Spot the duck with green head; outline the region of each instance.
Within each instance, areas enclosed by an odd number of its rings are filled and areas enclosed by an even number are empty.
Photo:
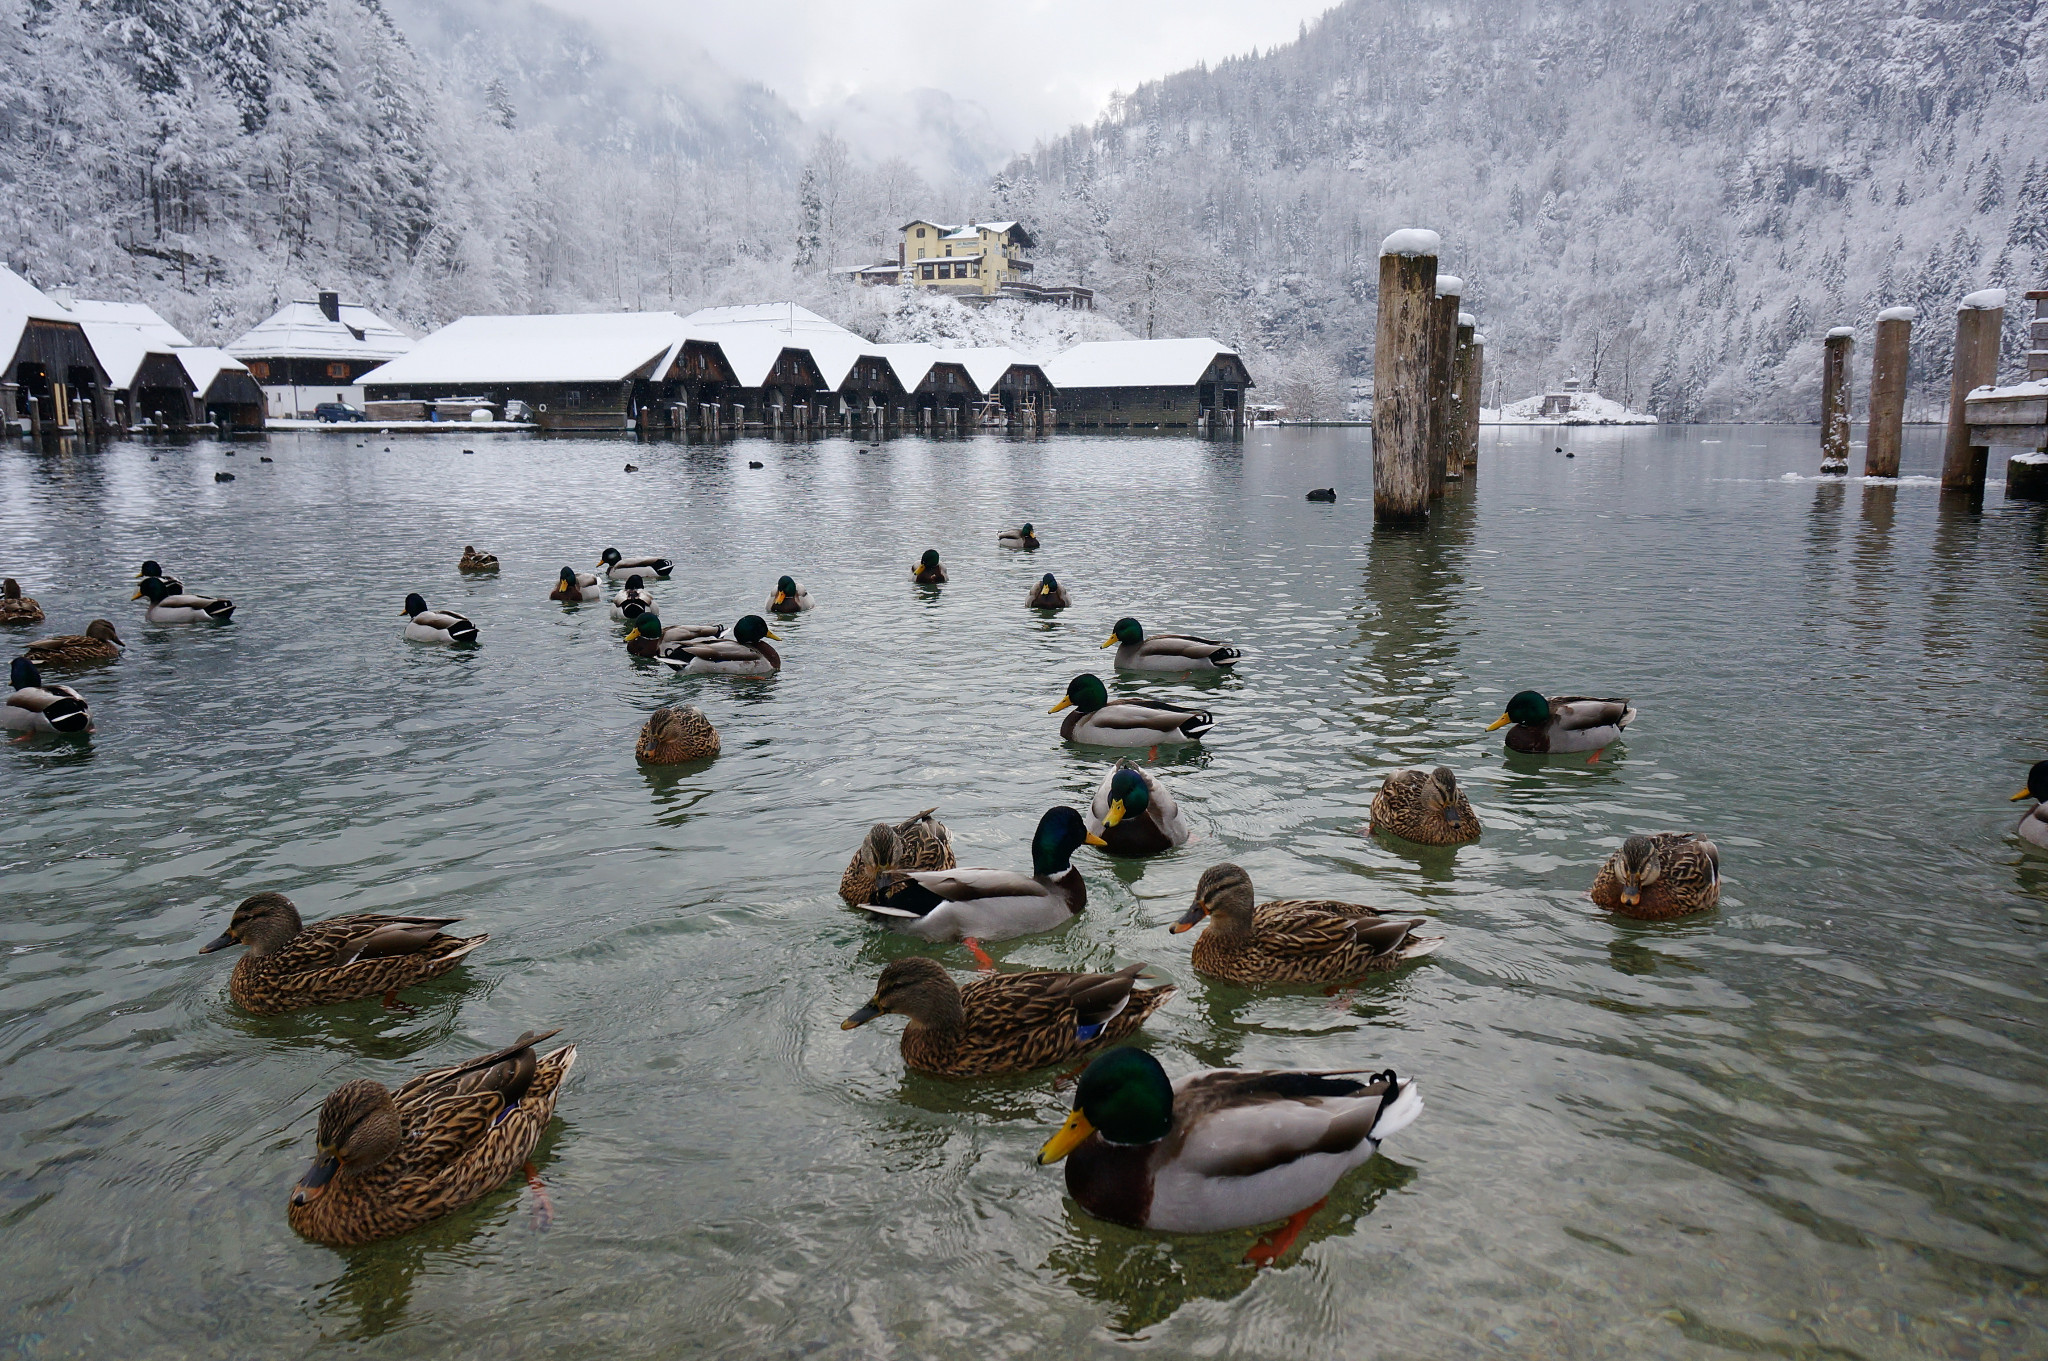
[[[1036,550],[1041,544],[1035,533],[1035,526],[1027,521],[1019,530],[1004,530],[999,533],[998,543],[1000,547],[1023,551]]]
[[[596,576],[588,573],[578,573],[572,567],[565,565],[560,570],[555,588],[551,591],[549,599],[566,603],[592,602],[600,599],[602,593]]]
[[[1147,747],[1200,740],[1215,724],[1211,713],[1143,697],[1128,697],[1111,700],[1102,679],[1091,673],[1084,673],[1071,680],[1065,697],[1048,711],[1052,713],[1074,710],[1063,722],[1061,733],[1063,740],[1095,745],[1121,747]]]
[[[1224,642],[1194,636],[1171,634],[1147,635],[1139,621],[1129,616],[1116,621],[1111,635],[1100,647],[1116,646],[1115,666],[1120,670],[1161,672],[1222,671],[1233,669],[1242,657],[1241,650]]]
[[[2048,761],[2040,761],[2031,766],[2026,786],[2011,797],[2011,801],[2021,801],[2031,797],[2036,801],[2036,806],[2024,813],[2014,832],[2024,841],[2035,847],[2048,850]]]
[[[0,729],[30,733],[82,734],[91,730],[92,724],[86,699],[72,687],[56,684],[45,684],[38,668],[28,657],[13,658],[10,667],[10,692],[0,704]]]
[[[1186,843],[1193,834],[1163,778],[1124,759],[1105,776],[1096,792],[1086,820],[1089,832],[1101,838],[1110,854],[1122,856],[1150,856]]]
[[[1071,857],[1084,844],[1101,844],[1100,838],[1090,835],[1080,814],[1070,808],[1055,805],[1042,815],[1031,841],[1032,873],[976,868],[908,872],[892,869],[879,873],[870,901],[862,907],[898,931],[931,941],[962,941],[988,966],[975,941],[1004,939],[1052,929],[1069,921],[1087,906],[1087,888]]]
[[[682,642],[664,649],[658,656],[661,661],[675,670],[689,674],[712,674],[738,676],[769,676],[779,672],[783,663],[779,653],[767,640],[781,641],[761,616],[749,614],[736,622],[730,638],[711,638]]]
[[[650,574],[660,579],[669,579],[675,564],[668,558],[649,555],[627,558],[618,549],[608,547],[601,555],[596,566],[602,569],[608,578],[616,580],[635,573]]]
[[[637,573],[627,577],[623,588],[610,599],[610,614],[613,621],[630,625],[644,613],[655,609],[655,603],[651,593],[646,587],[645,578]]]
[[[814,608],[814,602],[809,592],[798,583],[791,575],[779,576],[775,589],[767,601],[766,607],[770,613],[787,616],[809,611]]]
[[[1033,586],[1027,596],[1027,607],[1036,610],[1057,610],[1067,608],[1071,603],[1070,595],[1049,571]]]
[[[937,549],[926,549],[922,555],[918,563],[913,566],[912,575],[914,582],[920,585],[931,585],[944,584],[948,579],[946,571],[941,564]]]
[[[469,645],[478,642],[478,630],[472,621],[452,611],[429,609],[423,596],[416,592],[407,594],[401,613],[408,619],[403,635],[408,641],[446,645],[458,644]]]
[[[236,608],[232,600],[174,591],[163,578],[147,577],[141,580],[138,590],[131,599],[146,599],[150,602],[145,612],[145,620],[154,626],[206,621],[229,622]]]
[[[1096,1218],[1137,1228],[1178,1233],[1205,1233],[1244,1228],[1298,1216],[1294,1234],[1346,1173],[1369,1160],[1384,1140],[1413,1123],[1424,1107],[1415,1083],[1388,1070],[1363,1076],[1367,1070],[1199,1070],[1171,1083],[1157,1060],[1143,1050],[1120,1048],[1097,1057],[1081,1075],[1071,1115],[1039,1152],[1041,1166],[1065,1160],[1068,1194]]]
[[[1578,696],[1546,697],[1537,691],[1522,691],[1510,698],[1505,712],[1486,729],[1490,732],[1514,724],[1506,738],[1507,748],[1524,754],[1544,754],[1595,751],[1615,741],[1637,714],[1626,699],[1601,699]]]

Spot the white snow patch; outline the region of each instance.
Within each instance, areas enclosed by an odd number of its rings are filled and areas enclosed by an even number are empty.
[[[1827,334],[1827,338],[1831,339],[1844,338],[1854,338],[1854,327],[1843,326],[1831,329]]]
[[[1967,400],[1985,400],[2024,399],[2048,396],[2048,378],[2004,386],[1983,385],[1967,393]]]
[[[1380,255],[1413,256],[1437,256],[1441,251],[1441,237],[1437,232],[1425,229],[1410,228],[1397,230],[1386,237],[1381,244]]]
[[[2002,288],[1991,288],[1974,292],[1964,297],[1958,307],[1958,311],[1973,310],[2002,310],[2006,304],[2006,290]]]
[[[2048,451],[2033,451],[2012,455],[2009,462],[2030,465],[2037,465],[2048,464]]]
[[[1458,314],[1457,325],[1461,327],[1476,327],[1476,319],[1472,313],[1462,311]],[[1475,334],[1475,342],[1477,338]]]
[[[1463,281],[1461,277],[1453,275],[1439,275],[1435,282],[1435,292],[1438,297],[1459,297],[1462,293]]]
[[[1620,403],[1591,392],[1573,393],[1574,408],[1567,416],[1541,415],[1544,397],[1540,394],[1512,402],[1497,410],[1481,407],[1481,423],[1500,425],[1646,425],[1658,423],[1656,416],[1631,410]]]
[[[1899,321],[1912,322],[1917,320],[1917,309],[1909,306],[1900,306],[1885,309],[1878,314],[1877,320],[1881,322],[1886,321]]]
[[[1783,482],[1823,482],[1836,484],[1855,483],[1865,483],[1902,486],[1938,485],[1940,479],[1930,476],[1913,475],[1894,478],[1861,476],[1845,477],[1838,473],[1813,475],[1787,471],[1776,480]]]

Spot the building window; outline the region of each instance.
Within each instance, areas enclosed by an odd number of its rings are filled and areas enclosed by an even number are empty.
[[[568,389],[564,394],[566,404],[572,406],[581,405],[583,398],[581,391],[574,389]]]
[[[335,362],[327,365],[327,374],[330,378],[346,382],[349,377],[349,365],[345,362]]]
[[[248,362],[247,366],[250,371],[252,377],[260,382],[269,378],[267,361],[255,360]]]
[[[934,278],[934,265],[927,264],[922,267],[922,278],[928,280]]]
[[[916,231],[917,238],[921,239],[926,236],[926,230],[922,227],[918,227]]]

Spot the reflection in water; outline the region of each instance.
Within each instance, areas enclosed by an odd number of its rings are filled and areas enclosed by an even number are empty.
[[[1244,1257],[1261,1235],[1254,1229],[1199,1235],[1161,1235],[1096,1220],[1066,1200],[1067,1220],[1061,1241],[1048,1253],[1043,1269],[1059,1274],[1078,1295],[1101,1302],[1115,1331],[1129,1337],[1167,1319],[1193,1299],[1230,1300],[1253,1286],[1263,1273]],[[1284,1271],[1301,1262],[1302,1255],[1323,1241],[1371,1229],[1361,1224],[1387,1194],[1413,1183],[1417,1170],[1381,1154],[1344,1178],[1273,1269]]]
[[[1899,569],[1892,552],[1892,533],[1899,487],[1891,483],[1867,482],[1863,485],[1859,520],[1852,549],[1853,576],[1848,611],[1866,650],[1880,649],[1886,644],[1895,584],[1893,576]]]

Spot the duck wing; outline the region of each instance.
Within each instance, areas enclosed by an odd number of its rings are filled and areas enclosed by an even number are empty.
[[[894,827],[898,842],[897,867],[913,871],[940,871],[953,869],[956,864],[950,831],[934,817],[936,808],[927,809]]]
[[[268,960],[272,972],[299,973],[338,967],[363,959],[422,953],[433,948],[443,928],[462,919],[396,916],[380,914],[354,914],[307,925]]]
[[[1088,715],[1088,719],[1094,726],[1119,730],[1150,730],[1171,733],[1194,721],[1206,722],[1210,717],[1206,712],[1152,699],[1134,697],[1115,700]]]
[[[975,1027],[978,1013],[1003,1028],[1078,1027],[1084,1040],[1124,1010],[1146,966],[1135,964],[1113,973],[1071,973],[1054,971],[1000,974],[971,983],[961,991],[969,1026]]]
[[[686,643],[670,649],[662,655],[662,660],[686,665],[691,660],[719,663],[745,663],[761,659],[762,654],[752,646],[731,639],[712,638]]]
[[[1402,1092],[1391,1072],[1362,1078],[1363,1070],[1248,1071],[1210,1070],[1187,1076],[1175,1085],[1174,1160],[1188,1172],[1209,1177],[1247,1178],[1291,1164],[1311,1154],[1351,1154],[1376,1133],[1383,1110]]]
[[[989,900],[1050,897],[1057,891],[1044,881],[1020,872],[977,868],[952,869],[904,873],[891,871],[879,876],[869,909],[896,916],[923,917],[943,903],[975,903]]]
[[[1551,698],[1552,721],[1562,731],[1578,731],[1607,726],[1623,729],[1636,716],[1627,699],[1602,699],[1586,697],[1568,696]]]
[[[1241,658],[1241,651],[1225,642],[1192,635],[1167,634],[1146,637],[1138,646],[1137,656],[1172,657],[1205,662],[1220,666],[1229,666]]]

